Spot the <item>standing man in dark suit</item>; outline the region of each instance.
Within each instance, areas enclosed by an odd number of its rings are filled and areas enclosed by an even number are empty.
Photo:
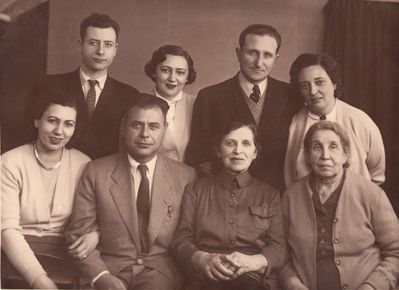
[[[258,125],[258,137],[262,150],[256,162],[254,162],[250,169],[253,175],[267,182],[280,190],[284,190],[283,171],[284,159],[288,136],[288,130],[292,115],[300,108],[297,102],[290,98],[289,88],[288,84],[277,80],[269,76],[277,59],[281,41],[281,37],[277,30],[269,25],[259,24],[249,25],[239,36],[239,45],[236,49],[237,58],[240,65],[240,72],[232,78],[218,84],[200,90],[194,105],[192,125],[192,133],[187,152],[187,163],[194,166],[202,173],[211,173],[217,166],[213,152],[212,140],[233,120],[238,120],[246,122],[250,121]]]
[[[72,72],[55,75],[48,75],[39,86],[45,86],[52,90],[59,90],[67,93],[75,97],[77,102],[77,127],[75,133],[76,138],[72,141],[73,146],[85,153],[93,159],[116,153],[118,149],[118,133],[120,121],[124,112],[135,100],[138,92],[135,88],[111,78],[108,74],[108,70],[117,52],[120,27],[109,15],[94,13],[82,21],[80,28],[80,37],[78,45],[81,56],[80,68]]]
[[[96,289],[181,289],[182,280],[176,264],[170,254],[169,248],[172,241],[180,213],[180,205],[185,186],[196,178],[195,169],[181,163],[163,156],[159,151],[167,127],[166,116],[169,106],[165,101],[152,95],[140,94],[135,105],[129,109],[122,121],[120,128],[121,142],[121,150],[119,154],[109,156],[90,162],[83,173],[76,193],[70,225],[66,232],[66,239],[72,243],[84,233],[99,229],[99,244],[94,251],[77,262],[84,280],[91,283]]]

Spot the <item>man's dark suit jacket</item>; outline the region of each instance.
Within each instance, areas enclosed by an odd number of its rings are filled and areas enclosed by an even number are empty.
[[[91,159],[95,159],[118,152],[118,145],[120,121],[125,111],[135,102],[138,90],[128,85],[118,81],[108,76],[91,118],[88,117],[88,112],[84,94],[82,88],[79,70],[67,73],[54,75],[49,75],[38,85],[39,89],[43,86],[51,90],[62,91],[76,98],[77,106],[77,120],[75,133],[71,143],[72,146],[88,155]]]
[[[213,141],[228,125],[232,120],[249,121],[255,123],[254,119],[238,81],[238,74],[236,76],[221,83],[200,90],[194,105],[192,124],[192,135],[187,150],[187,163],[196,167],[202,162],[212,162],[216,168],[218,163],[213,146]],[[297,100],[291,98],[290,88],[288,84],[269,77],[263,111],[258,126],[258,139],[262,148],[260,153],[249,169],[253,175],[282,191],[284,187],[283,170],[285,153],[287,145],[289,125],[293,114],[297,112],[300,107]]]

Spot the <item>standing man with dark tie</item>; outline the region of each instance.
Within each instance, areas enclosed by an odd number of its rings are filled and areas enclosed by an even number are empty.
[[[72,243],[84,233],[99,229],[99,243],[96,250],[77,263],[82,275],[83,282],[89,283],[97,289],[181,289],[183,281],[176,264],[170,254],[170,248],[180,213],[180,206],[185,186],[196,178],[195,169],[176,161],[168,158],[159,153],[167,125],[166,116],[169,107],[166,101],[151,95],[140,94],[135,105],[129,109],[122,121],[120,128],[121,144],[120,153],[89,162],[83,174],[77,189],[70,225],[66,232],[66,239]]]
[[[67,92],[75,97],[77,102],[77,120],[76,137],[72,144],[76,148],[87,154],[93,159],[112,154],[118,152],[118,133],[120,121],[125,109],[134,103],[138,92],[135,88],[111,78],[108,74],[108,70],[116,55],[118,47],[118,40],[120,28],[118,23],[105,14],[94,13],[83,20],[80,26],[80,38],[78,42],[78,46],[81,56],[81,63],[78,69],[68,73],[46,76],[38,87],[44,86],[52,90]]]
[[[278,31],[271,26],[263,24],[254,24],[249,26],[240,34],[239,45],[236,49],[237,58],[240,65],[240,71],[236,76],[221,83],[202,89],[199,93],[194,106],[192,125],[192,133],[187,152],[187,163],[196,167],[200,173],[209,173],[217,169],[217,158],[213,154],[212,142],[232,120],[255,123],[258,127],[258,136],[262,150],[259,157],[250,168],[251,174],[265,181],[280,190],[284,190],[283,171],[284,159],[288,136],[288,130],[292,115],[300,108],[298,100],[291,99],[290,89],[288,84],[277,80],[269,76],[279,55],[278,54],[281,44],[281,37]]]

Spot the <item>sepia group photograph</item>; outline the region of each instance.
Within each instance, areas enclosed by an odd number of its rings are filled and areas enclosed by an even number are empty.
[[[1,289],[235,290],[399,290],[399,0],[24,0],[0,0],[0,165]]]

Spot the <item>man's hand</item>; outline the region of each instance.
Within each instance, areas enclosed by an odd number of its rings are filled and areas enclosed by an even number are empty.
[[[32,286],[33,289],[58,289],[58,288],[54,282],[46,275],[48,274],[43,274],[39,276],[33,281]]]
[[[204,273],[206,277],[212,280],[216,281],[227,280],[231,280],[231,278],[234,273],[234,268],[232,268],[227,264],[220,258],[224,255],[218,254],[212,254],[202,251],[198,251],[193,255],[191,260],[194,268]]]
[[[68,252],[72,257],[80,259],[84,259],[94,250],[98,243],[99,239],[99,233],[98,231],[94,231],[85,234],[80,237],[73,242],[68,248]]]
[[[127,289],[124,284],[120,279],[113,275],[107,273],[103,275],[94,283],[95,289],[105,289],[114,290],[116,289],[127,290]]]

